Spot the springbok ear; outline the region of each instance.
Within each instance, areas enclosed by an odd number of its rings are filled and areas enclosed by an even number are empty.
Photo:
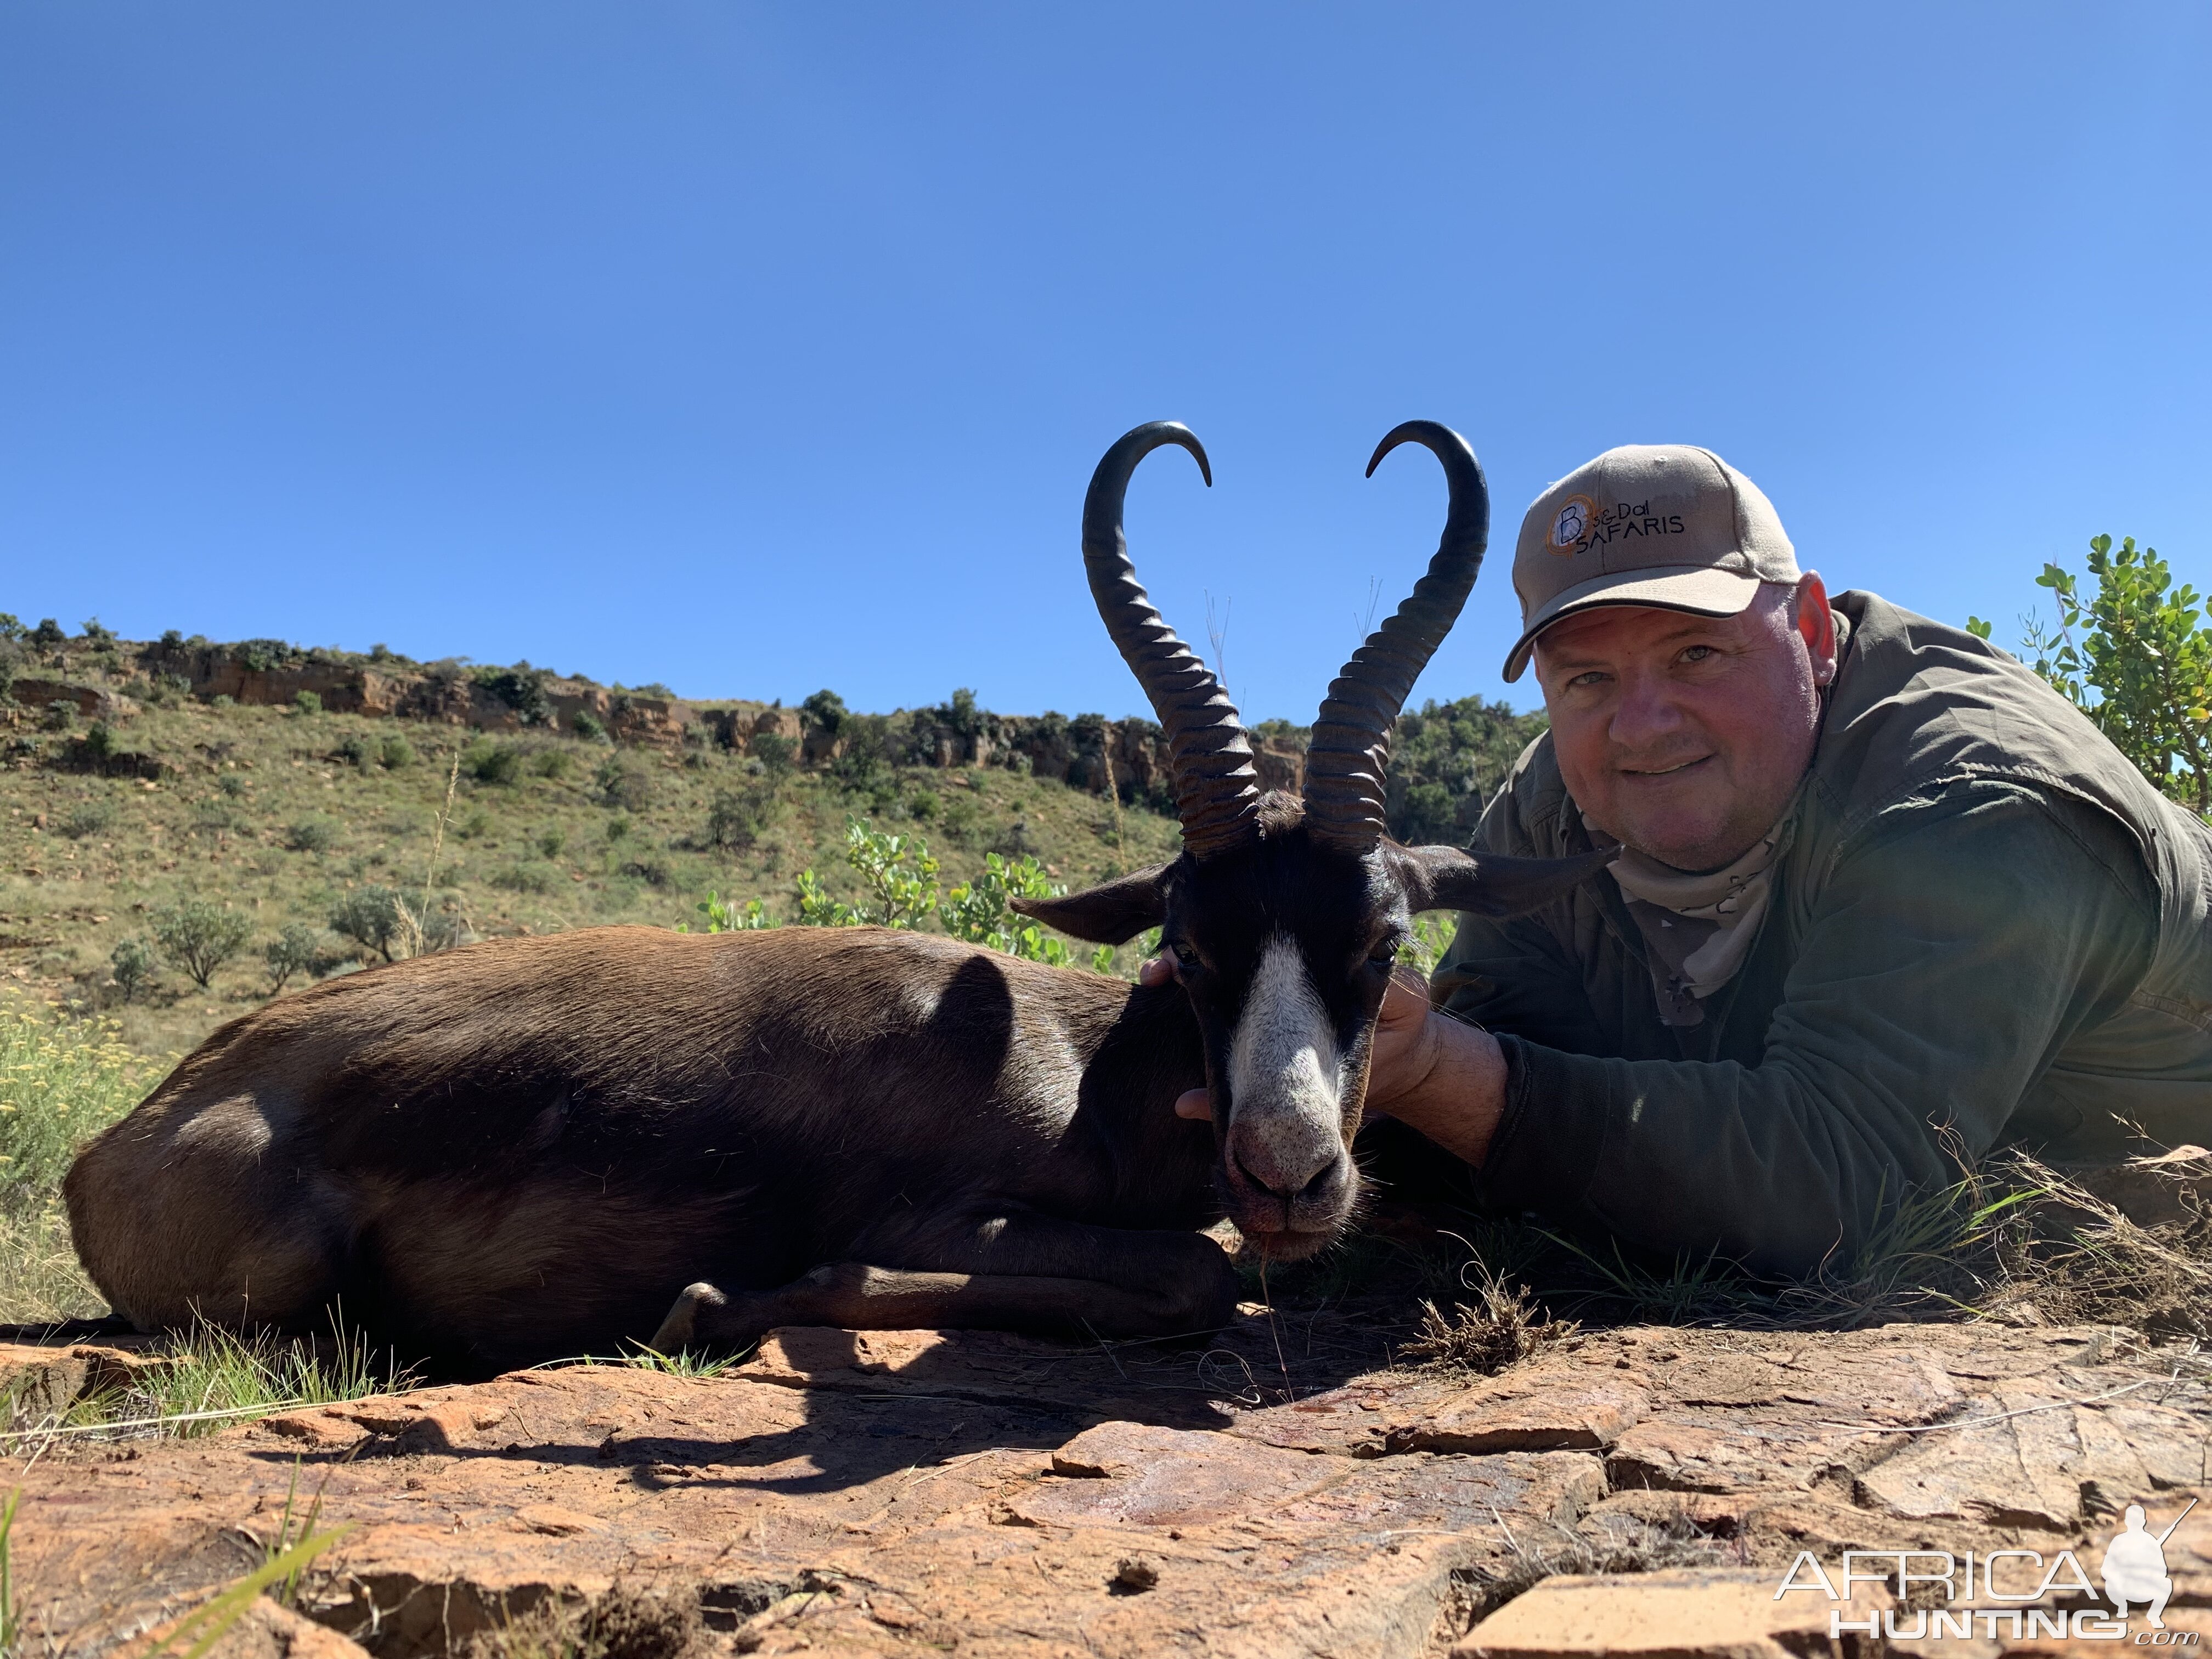
[[[1164,921],[1166,907],[1164,879],[1170,866],[1164,864],[1133,872],[1093,888],[1055,898],[1014,898],[1008,902],[1013,910],[1072,937],[1095,943],[1118,945]]]
[[[1565,858],[1541,859],[1470,853],[1442,845],[1403,849],[1404,873],[1410,908],[1414,911],[1449,908],[1494,918],[1516,916],[1537,908],[1567,894],[1619,856],[1617,850],[1603,849]]]

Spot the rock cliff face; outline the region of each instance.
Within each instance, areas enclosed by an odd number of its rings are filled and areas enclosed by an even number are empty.
[[[969,708],[902,711],[890,716],[847,714],[824,724],[793,708],[740,700],[702,702],[611,688],[523,667],[481,672],[454,664],[421,665],[262,642],[237,645],[160,641],[114,646],[109,659],[136,665],[133,684],[173,687],[204,702],[223,697],[242,705],[289,706],[306,692],[331,712],[438,723],[495,733],[599,728],[618,743],[671,750],[697,743],[754,755],[763,736],[794,745],[793,759],[817,767],[871,754],[892,765],[1016,767],[1103,795],[1111,781],[1127,797],[1170,802],[1164,734],[1148,720],[1108,720],[1103,715],[1004,715]],[[12,682],[17,720],[40,718],[53,702],[65,702],[85,720],[118,720],[136,711],[137,704],[76,663],[66,672],[21,674]],[[1255,740],[1256,765],[1265,787],[1296,790],[1304,784],[1304,746],[1298,738],[1273,737]]]
[[[259,1561],[294,1474],[347,1534],[301,1587],[300,1627],[272,1615],[252,1637],[274,1652],[410,1656],[617,1650],[635,1659],[743,1653],[1395,1659],[1425,1655],[1638,1653],[1685,1659],[1870,1659],[1887,1648],[1885,1592],[1843,1580],[1845,1550],[1972,1552],[1990,1575],[1954,1604],[1994,1615],[1988,1634],[1924,1650],[1969,1659],[2053,1649],[2021,1611],[2064,1622],[2093,1598],[2042,1567],[2070,1547],[2092,1574],[2125,1505],[2140,1502],[2160,1530],[2211,1486],[2212,1393],[2200,1360],[2114,1330],[1911,1325],[1838,1334],[1626,1328],[1587,1334],[1495,1376],[1376,1369],[1374,1328],[1333,1314],[1279,1330],[1251,1307],[1208,1349],[1074,1348],[989,1333],[781,1331],[726,1376],[693,1380],[619,1366],[577,1366],[300,1412],[195,1441],[48,1449],[3,1477],[24,1488],[14,1565],[34,1652],[114,1653]],[[2212,1511],[2200,1506],[2166,1542],[2171,1630],[2203,1630],[2212,1608]],[[46,1407],[125,1357],[13,1351],[0,1357]],[[1844,1618],[1876,1620],[1875,1635],[1832,1637],[1825,1597],[1775,1594],[1803,1551],[1844,1589]],[[1479,1625],[1476,1619],[1534,1577],[1580,1565]],[[597,1632],[599,1648],[547,1639],[554,1628]],[[522,1619],[538,1644],[501,1633]]]

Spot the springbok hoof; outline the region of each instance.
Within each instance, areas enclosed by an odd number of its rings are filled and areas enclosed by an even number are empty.
[[[718,1310],[726,1305],[727,1297],[709,1282],[701,1281],[689,1285],[681,1292],[647,1345],[655,1352],[666,1355],[679,1353],[693,1346],[697,1340],[698,1316],[702,1310]]]

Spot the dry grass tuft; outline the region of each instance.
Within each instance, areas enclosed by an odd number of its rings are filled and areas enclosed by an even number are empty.
[[[1473,1302],[1459,1301],[1448,1317],[1431,1299],[1421,1301],[1422,1321],[1414,1336],[1399,1348],[1397,1357],[1420,1364],[1492,1375],[1577,1332],[1576,1322],[1548,1318],[1532,1301],[1527,1285],[1510,1284],[1478,1260],[1462,1273],[1462,1284],[1474,1293]]]
[[[2212,1157],[2180,1156],[2141,1160],[2104,1176],[2070,1176],[2018,1153],[2010,1158],[2004,1176],[2034,1196],[1990,1243],[1984,1311],[2039,1322],[2130,1326],[2154,1340],[2212,1340]],[[2132,1215],[2091,1184],[2124,1193]]]
[[[702,1644],[703,1625],[696,1591],[657,1591],[619,1586],[606,1595],[583,1605],[550,1596],[493,1629],[471,1635],[457,1649],[461,1659],[675,1659]]]

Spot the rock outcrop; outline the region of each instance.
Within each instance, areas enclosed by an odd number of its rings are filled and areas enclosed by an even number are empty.
[[[302,1411],[191,1441],[37,1449],[19,1441],[15,1579],[33,1635],[94,1656],[173,1618],[261,1559],[294,1477],[348,1533],[301,1587],[301,1612],[382,1658],[523,1650],[499,1633],[520,1620],[619,1623],[635,1659],[690,1652],[1150,1656],[1681,1655],[1870,1656],[1887,1638],[1830,1642],[1826,1600],[1773,1595],[1802,1551],[1836,1571],[1846,1549],[1976,1551],[2007,1592],[2063,1623],[2078,1590],[2037,1591],[2029,1555],[2075,1547],[2090,1565],[2131,1501],[2162,1528],[2211,1485],[2212,1389],[2200,1358],[2148,1352],[2124,1332],[1913,1325],[1838,1334],[1629,1329],[1580,1336],[1494,1378],[1384,1368],[1353,1321],[1283,1333],[1256,1310],[1207,1349],[1075,1348],[988,1333],[780,1331],[745,1364],[709,1379],[616,1366],[574,1366]],[[2212,1603],[2212,1513],[2199,1508],[2166,1542],[2173,1630],[2202,1630]],[[1660,1574],[1582,1574],[1644,1553]],[[1873,1618],[1887,1601],[1864,1589],[1845,1614]],[[1970,1659],[2016,1648],[2001,1627]]]

